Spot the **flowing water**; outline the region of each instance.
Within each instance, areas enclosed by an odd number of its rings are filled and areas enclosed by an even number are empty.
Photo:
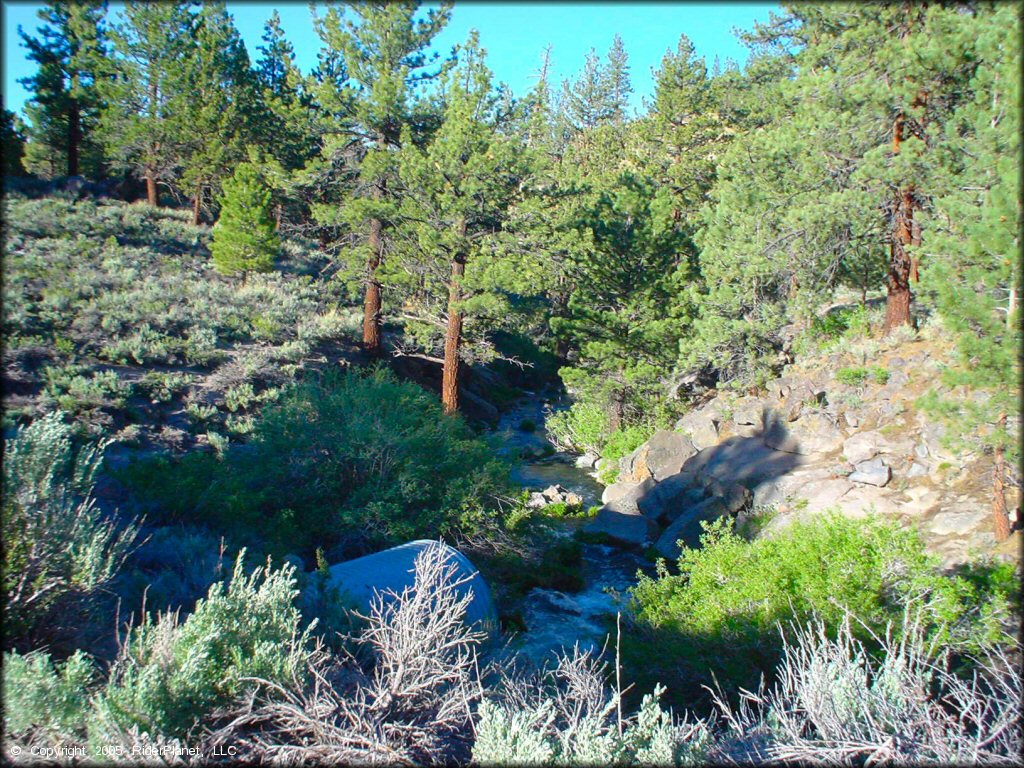
[[[653,575],[654,569],[650,562],[634,553],[605,545],[588,543],[582,546],[584,588],[576,594],[539,588],[530,591],[525,598],[521,611],[526,628],[513,639],[510,647],[536,662],[542,662],[561,647],[570,647],[578,643],[582,649],[600,649],[614,646],[615,617],[628,597],[627,590],[635,584],[638,569]],[[550,455],[523,460],[513,472],[513,479],[524,488],[538,491],[556,483],[584,498],[584,508],[599,504],[603,487],[588,470],[575,465],[575,456],[557,451],[544,436],[544,420],[553,412],[567,407],[556,399],[540,393],[524,399],[501,417],[496,431],[505,445],[502,451],[514,457],[546,453]],[[584,521],[567,520],[559,524],[564,535],[570,536]],[[523,430],[524,422],[531,422],[536,428],[532,431]]]

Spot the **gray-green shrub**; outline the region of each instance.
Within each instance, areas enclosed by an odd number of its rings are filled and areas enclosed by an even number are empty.
[[[87,597],[109,583],[132,548],[138,529],[134,523],[120,528],[100,512],[89,497],[106,443],[73,447],[71,427],[63,422],[61,413],[53,413],[19,429],[14,437],[4,442],[3,485],[3,584],[7,624],[16,638],[27,634],[47,620],[47,611],[59,601],[72,595]]]
[[[54,739],[66,737],[85,729],[89,706],[88,692],[96,674],[92,661],[83,652],[78,651],[63,662],[54,663],[46,652],[35,651],[22,655],[15,652],[4,653],[3,669],[4,731],[14,737],[25,735],[31,729],[38,729]]]
[[[269,563],[250,574],[244,573],[244,550],[237,558],[229,585],[219,582],[210,587],[207,597],[197,602],[194,612],[181,623],[177,612],[163,612],[155,618],[146,617],[141,624],[132,630],[111,670],[110,679],[96,701],[99,727],[106,723],[123,730],[136,726],[139,730],[168,737],[182,737],[216,708],[227,704],[247,690],[257,687],[249,678],[260,678],[275,684],[303,678],[309,654],[311,626],[301,629],[301,614],[294,601],[298,594],[294,567],[287,564],[277,571]]]

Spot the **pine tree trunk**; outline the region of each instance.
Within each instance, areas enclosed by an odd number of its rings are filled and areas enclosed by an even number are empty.
[[[202,194],[198,189],[193,199],[192,223],[195,227],[200,224],[200,213]]]
[[[454,413],[459,409],[458,384],[460,368],[459,353],[463,320],[462,311],[457,307],[461,297],[460,281],[465,271],[465,257],[461,254],[456,254],[452,261],[449,288],[448,317],[445,340],[442,385],[442,404],[445,413]]]
[[[72,98],[69,102],[68,113],[68,139],[67,160],[68,166],[67,171],[69,176],[79,176],[79,151],[81,140],[81,119],[79,103],[77,99]]]
[[[146,182],[147,196],[147,202],[152,206],[157,206],[158,204],[157,186],[152,172],[148,172],[145,178]]]
[[[890,255],[888,268],[886,310],[883,328],[883,335],[887,335],[896,327],[912,324],[910,308],[912,299],[910,288],[910,279],[913,267],[906,247],[912,243],[913,223],[913,191],[911,186],[896,193],[891,221],[890,238]],[[892,149],[894,155],[899,155],[903,134],[905,116],[901,113],[894,122]]]
[[[376,270],[379,266],[381,261],[382,237],[382,223],[378,218],[370,219],[368,243],[369,251],[364,302],[363,345],[366,352],[375,357],[379,356],[382,350],[381,317],[381,285],[376,276]]]
[[[623,422],[625,410],[625,393],[621,390],[616,390],[613,394],[610,417],[610,429],[613,431],[618,430]]]
[[[1009,522],[1006,507],[1004,488],[1005,464],[1003,445],[998,445],[995,449],[995,464],[993,472],[993,491],[992,510],[996,542],[1002,542],[1009,538],[1010,534]],[[1005,429],[1006,423],[1006,413],[1000,415],[998,422],[1000,429]]]

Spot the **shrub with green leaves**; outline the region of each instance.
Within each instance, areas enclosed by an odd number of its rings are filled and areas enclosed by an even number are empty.
[[[195,611],[182,623],[175,611],[147,618],[132,631],[111,671],[109,681],[96,700],[97,730],[112,726],[125,731],[135,725],[140,731],[167,737],[185,737],[193,726],[218,707],[228,704],[248,689],[258,687],[248,678],[257,677],[277,685],[303,679],[311,652],[309,646],[313,625],[301,629],[301,614],[294,601],[298,594],[294,567],[287,564],[277,571],[268,564],[248,574],[244,570],[244,551],[238,555],[230,583],[219,582],[210,587],[207,597],[197,602]]]
[[[4,654],[3,672],[4,732],[11,736],[19,736],[34,728],[47,732],[53,738],[62,738],[84,729],[87,719],[89,701],[87,693],[95,677],[95,668],[87,655],[79,650],[63,662],[54,663],[47,653],[36,651],[23,655],[13,652]]]
[[[712,671],[724,685],[756,686],[759,673],[770,674],[781,654],[777,623],[804,620],[814,613],[831,628],[838,626],[847,610],[865,622],[857,631],[859,638],[870,645],[872,632],[883,635],[887,623],[898,619],[911,600],[920,605],[929,637],[950,648],[974,650],[998,639],[1000,618],[1006,613],[1008,596],[1000,590],[987,591],[966,580],[941,574],[934,558],[926,554],[917,532],[877,518],[851,520],[832,514],[804,522],[796,522],[772,536],[748,542],[733,532],[727,517],[706,526],[699,549],[684,549],[678,561],[680,575],[669,575],[662,564],[657,578],[642,576],[632,593],[634,617],[642,629],[654,634],[666,657],[683,664],[701,678]]]
[[[86,598],[110,582],[131,549],[138,530],[134,524],[121,528],[101,513],[89,498],[106,443],[76,447],[72,441],[72,427],[64,423],[61,413],[53,413],[19,429],[14,437],[4,442],[3,485],[3,588],[8,630],[15,639],[31,632],[46,621],[49,610],[60,601],[73,596]]]
[[[495,459],[489,445],[476,437],[460,417],[445,417],[435,397],[412,383],[402,382],[382,368],[367,371],[332,372],[286,391],[254,421],[252,439],[247,446],[228,446],[221,459],[213,454],[192,454],[177,460],[163,458],[139,464],[128,473],[144,501],[154,502],[156,513],[180,521],[213,525],[236,541],[261,544],[278,553],[298,552],[311,555],[317,546],[350,545],[352,552],[457,531],[469,532],[497,522],[496,496],[506,494],[507,467]]]

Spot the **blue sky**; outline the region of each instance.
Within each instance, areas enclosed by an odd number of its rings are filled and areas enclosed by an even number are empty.
[[[588,51],[593,47],[603,56],[618,31],[629,55],[634,90],[633,107],[642,109],[643,99],[653,95],[652,67],[656,69],[667,48],[674,48],[681,32],[686,34],[710,66],[716,55],[723,63],[730,58],[743,65],[748,52],[733,33],[734,29],[750,30],[755,21],[767,21],[770,10],[779,11],[777,3],[615,2],[472,2],[457,0],[450,24],[436,40],[436,49],[446,55],[452,46],[465,40],[470,29],[479,29],[481,44],[488,52],[488,62],[498,81],[508,82],[516,95],[523,95],[534,84],[544,46],[552,44],[552,75],[555,83],[578,72]],[[314,33],[308,3],[227,2],[252,58],[256,58],[264,23],[275,7],[279,11],[284,31],[295,47],[298,66],[306,73],[315,65],[320,42]],[[17,32],[18,24],[33,35],[39,23],[36,16],[38,2],[3,2],[3,94],[5,107],[19,111],[28,95],[17,79],[33,74],[34,64],[27,60]],[[111,11],[115,13],[122,3],[110,2]]]

